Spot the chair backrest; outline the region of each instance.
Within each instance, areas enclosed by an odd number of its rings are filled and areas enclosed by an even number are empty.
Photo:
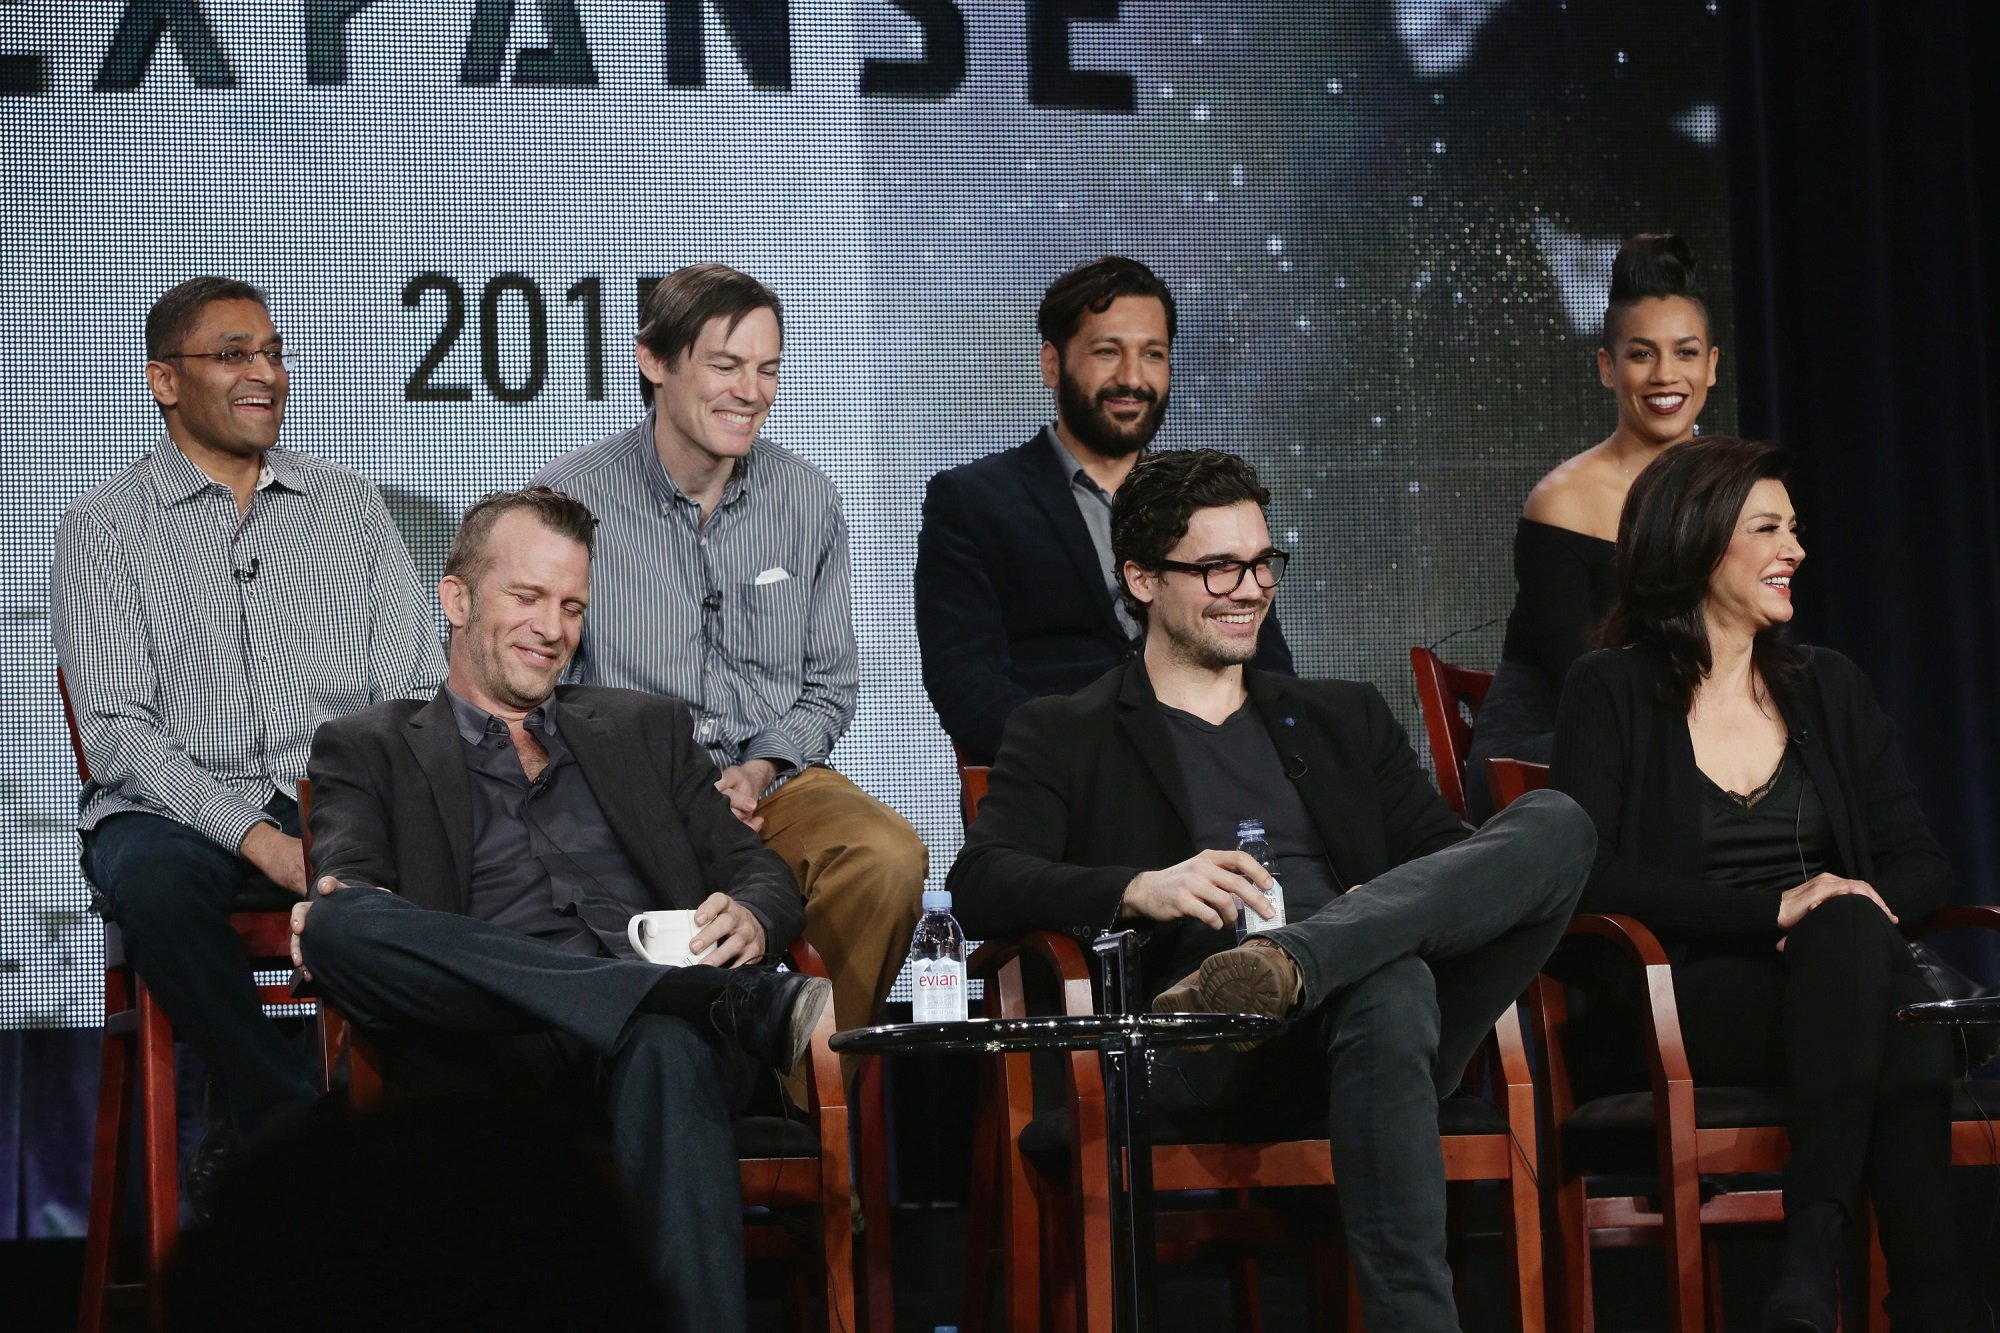
[[[1505,808],[1515,799],[1529,791],[1545,789],[1549,784],[1549,766],[1541,763],[1505,758],[1488,758],[1485,762],[1493,807],[1496,812]]]
[[[80,782],[87,784],[90,780],[89,769],[74,709],[64,676],[58,666],[56,673],[59,694],[69,737]]]
[[[952,744],[955,764],[961,788],[961,814],[964,825],[968,829],[975,822],[980,804],[987,791],[990,766],[969,764],[962,748],[955,740]]]
[[[1409,651],[1439,791],[1462,820],[1468,816],[1463,786],[1463,766],[1473,738],[1473,721],[1493,680],[1492,672],[1447,664],[1428,648],[1414,645]]]

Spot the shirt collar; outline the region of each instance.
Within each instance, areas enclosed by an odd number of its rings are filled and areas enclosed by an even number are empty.
[[[162,502],[168,505],[178,504],[219,484],[193,463],[169,435],[163,434],[153,451],[153,473],[157,492]],[[299,469],[289,450],[275,447],[265,453],[256,489],[260,491],[275,486],[297,492],[304,490]]]
[[[478,748],[490,734],[507,735],[506,723],[445,687],[443,691],[453,712],[458,731],[465,744]],[[557,734],[558,724],[557,716],[558,700],[553,694],[525,716],[524,726],[547,744],[549,738]]]
[[[694,503],[674,481],[659,458],[655,434],[657,419],[655,405],[649,404],[638,429],[640,440],[636,450],[640,468],[650,488],[661,501]],[[760,436],[748,454],[734,461],[717,509],[729,506],[742,495],[755,468],[752,460],[762,440]]]
[[[1054,426],[1045,427],[1045,434],[1050,443],[1058,463],[1066,477],[1073,486],[1081,484],[1099,497],[1108,495],[1089,473],[1061,439]]]

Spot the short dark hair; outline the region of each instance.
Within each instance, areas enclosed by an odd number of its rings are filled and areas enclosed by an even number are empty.
[[[520,490],[492,492],[482,497],[465,512],[447,556],[442,574],[474,586],[488,563],[488,548],[491,532],[498,520],[508,512],[530,510],[545,527],[584,546],[587,554],[594,553],[594,531],[597,521],[585,504],[553,488],[537,485]]]
[[[179,283],[158,298],[149,310],[144,326],[148,360],[161,360],[176,351],[198,322],[205,307],[214,302],[228,300],[252,300],[269,310],[269,298],[264,290],[244,281],[216,276],[199,276]]]
[[[1170,345],[1176,333],[1176,306],[1171,290],[1145,264],[1127,257],[1111,256],[1074,267],[1050,284],[1040,305],[1036,321],[1042,339],[1061,350],[1077,330],[1086,312],[1103,313],[1119,297],[1138,296],[1157,298],[1164,305]]]
[[[1143,625],[1148,609],[1126,586],[1123,570],[1127,561],[1155,570],[1188,531],[1191,517],[1198,510],[1228,506],[1247,500],[1267,507],[1270,497],[1251,463],[1224,451],[1206,449],[1153,452],[1142,456],[1117,491],[1111,511],[1111,542],[1118,587],[1128,609]]]
[[[777,319],[782,337],[783,315],[781,300],[769,287],[747,274],[721,263],[701,263],[683,267],[658,282],[649,291],[642,306],[637,341],[669,366],[695,343],[704,327],[713,319],[726,318],[732,333],[745,317],[759,309],[769,309]],[[641,377],[642,399],[650,404],[654,385]]]
[[[1603,347],[1611,350],[1617,337],[1616,326],[1623,315],[1642,300],[1675,297],[1686,299],[1700,309],[1705,327],[1709,320],[1708,307],[1700,285],[1693,253],[1684,239],[1672,232],[1641,232],[1627,239],[1614,259],[1611,285],[1603,325]]]
[[[1728,551],[1739,517],[1753,487],[1763,479],[1783,479],[1789,467],[1789,454],[1775,443],[1728,437],[1712,437],[1667,447],[1634,480],[1622,510],[1616,548],[1617,596],[1596,638],[1602,647],[1646,646],[1666,656],[1672,672],[1661,697],[1685,709],[1714,663],[1702,609],[1714,571]],[[1799,670],[1804,654],[1783,641],[1778,625],[1759,632],[1753,644],[1753,664],[1767,684],[1784,682]]]

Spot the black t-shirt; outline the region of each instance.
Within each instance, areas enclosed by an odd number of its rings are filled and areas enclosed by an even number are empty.
[[[1299,922],[1329,902],[1340,891],[1320,837],[1270,735],[1247,703],[1219,726],[1185,712],[1162,705],[1190,802],[1196,850],[1236,848],[1239,820],[1261,820],[1273,855],[1272,869],[1283,887],[1287,922]]]

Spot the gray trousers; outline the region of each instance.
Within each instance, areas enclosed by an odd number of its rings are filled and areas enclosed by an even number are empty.
[[[302,942],[304,960],[327,995],[360,1027],[385,1041],[392,1059],[448,1059],[489,1076],[577,1087],[601,1100],[611,1121],[615,1158],[673,1327],[741,1331],[747,1322],[739,1164],[731,1123],[741,1069],[690,1018],[665,1012],[684,1007],[663,983],[673,970],[644,963],[575,954],[469,917],[419,908],[394,894],[354,887],[315,901]]]
[[[1485,1034],[1522,993],[1555,947],[1583,889],[1595,851],[1595,829],[1580,807],[1558,792],[1529,792],[1464,842],[1391,870],[1337,898],[1307,919],[1263,934],[1297,963],[1304,983],[1304,1004],[1286,1034],[1246,1051],[1160,1051],[1153,1082],[1157,1107],[1245,1108],[1261,1123],[1275,1111],[1310,1119],[1324,1105],[1345,1230],[1368,1325],[1375,1333],[1458,1328],[1445,1245],[1445,1189],[1438,1121],[1439,1099],[1455,1087]],[[1321,1067],[1326,1081],[1301,1076],[1303,1065]]]

